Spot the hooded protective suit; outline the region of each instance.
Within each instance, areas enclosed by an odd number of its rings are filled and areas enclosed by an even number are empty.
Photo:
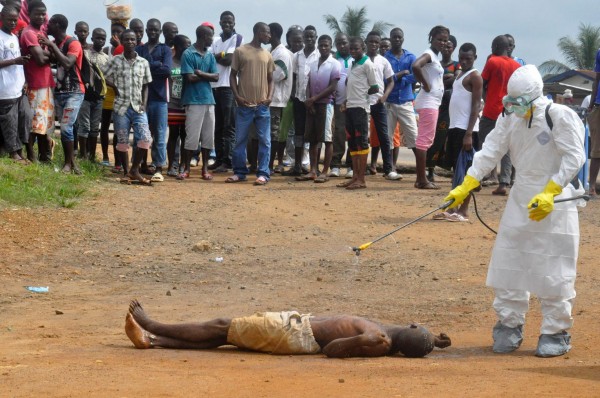
[[[510,151],[513,164],[516,170],[515,184],[511,190],[500,224],[488,271],[487,285],[496,288],[496,299],[494,306],[502,323],[510,327],[523,324],[528,305],[529,291],[537,294],[542,300],[542,310],[543,314],[542,333],[553,334],[569,328],[572,324],[571,311],[571,301],[575,296],[574,287],[579,240],[579,229],[577,205],[574,201],[555,204],[554,210],[543,221],[537,222],[528,219],[528,203],[534,196],[542,191],[550,179],[562,187],[564,191],[554,199],[573,197],[584,193],[583,188],[577,189],[570,183],[585,162],[584,141],[584,126],[576,113],[564,106],[553,104],[549,111],[554,126],[551,131],[545,116],[546,107],[551,102],[543,94],[543,81],[535,66],[529,65],[516,69],[508,83],[508,95],[514,97],[526,95],[532,99],[532,119],[519,117],[514,114],[500,115],[494,130],[488,135],[481,151],[475,154],[473,164],[467,173],[479,181],[496,166],[504,154]]]

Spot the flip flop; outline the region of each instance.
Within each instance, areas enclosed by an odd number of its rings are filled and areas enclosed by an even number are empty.
[[[453,222],[468,222],[469,220],[469,219],[457,213],[453,213],[446,217],[446,221]]]
[[[142,180],[137,179],[133,179],[129,177],[119,178],[119,182],[123,184],[132,185],[152,186],[152,181],[148,179],[144,178],[142,178]]]
[[[213,180],[213,175],[209,173],[206,173],[202,174],[202,179],[206,181],[210,181]]]
[[[301,175],[303,176],[299,176],[295,177],[295,180],[298,181],[313,181],[318,177],[307,175]]]
[[[433,183],[428,181],[427,183],[419,183],[415,182],[415,188],[419,189],[430,190],[437,190],[441,188],[437,186],[437,185]]]
[[[346,181],[336,184],[336,187],[342,188],[346,188],[353,183],[352,182],[350,179],[350,181]]]
[[[346,187],[347,190],[353,190],[364,189],[368,187],[364,184],[356,183],[352,184],[351,184]]]
[[[188,172],[182,172],[178,174],[176,178],[178,180],[184,180],[190,177]]]
[[[260,176],[255,180],[254,185],[259,186],[267,185],[268,181],[264,176]]]
[[[242,178],[239,176],[234,174],[234,175],[229,177],[224,181],[227,183],[234,183],[245,182],[246,180],[246,178]]]
[[[432,218],[434,220],[446,220],[451,214],[447,212],[436,213]]]
[[[315,179],[314,178],[314,183],[324,183],[329,181],[329,177],[327,177],[327,176],[323,174]]]

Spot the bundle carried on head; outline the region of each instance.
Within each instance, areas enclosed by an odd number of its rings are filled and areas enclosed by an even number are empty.
[[[127,21],[131,19],[132,13],[132,9],[131,0],[104,0],[104,4],[106,7],[107,15],[108,19],[114,23],[118,23],[123,24],[127,27]]]

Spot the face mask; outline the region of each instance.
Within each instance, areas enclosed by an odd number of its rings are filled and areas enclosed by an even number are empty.
[[[505,109],[508,114],[513,113],[517,116],[523,118],[530,115],[532,105],[531,104],[537,97],[533,99],[526,95],[517,97],[508,96],[508,95],[503,98],[502,102]]]

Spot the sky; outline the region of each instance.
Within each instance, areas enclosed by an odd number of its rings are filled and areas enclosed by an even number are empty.
[[[180,33],[188,35],[193,41],[195,28],[204,21],[211,21],[219,32],[218,20],[221,12],[227,10],[232,11],[236,17],[236,31],[244,36],[247,41],[251,40],[253,25],[257,22],[277,22],[284,26],[284,33],[290,25],[315,25],[319,34],[331,34],[324,21],[323,14],[332,14],[340,20],[347,6],[360,7],[366,4],[370,21],[381,20],[402,28],[405,34],[404,48],[418,55],[428,47],[428,33],[433,26],[440,24],[447,26],[458,41],[458,46],[465,42],[471,42],[477,47],[479,58],[475,66],[481,70],[490,51],[493,38],[498,35],[508,33],[515,37],[516,45],[513,55],[521,57],[528,63],[538,65],[548,59],[564,60],[557,48],[557,41],[564,36],[576,37],[580,23],[600,26],[600,8],[598,0],[493,0],[464,0],[453,2],[426,0],[411,1],[401,0],[333,0],[319,1],[311,0],[295,1],[269,0],[209,1],[191,0],[120,0],[125,3],[132,2],[134,16],[144,21],[154,17],[162,22],[171,21],[178,25]],[[110,28],[103,3],[116,0],[45,0],[49,14],[62,13],[70,20],[69,33],[73,31],[75,23],[80,20],[87,21],[91,29],[97,27]]]

